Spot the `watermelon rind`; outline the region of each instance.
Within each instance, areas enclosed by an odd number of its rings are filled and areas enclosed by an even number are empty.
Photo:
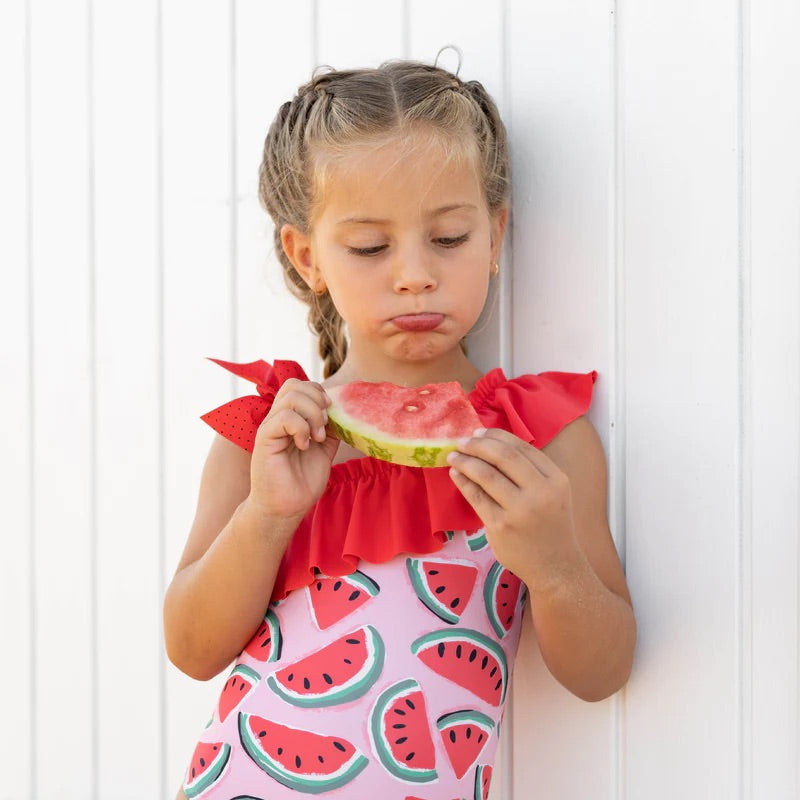
[[[326,390],[333,402],[327,409],[330,426],[337,437],[351,446],[371,457],[405,466],[430,468],[447,466],[447,454],[457,449],[457,438],[399,438],[349,414],[337,402],[337,386]],[[479,427],[479,420],[475,427]]]
[[[469,548],[473,553],[484,549],[488,546],[488,540],[484,529],[482,528],[478,530],[467,534],[466,540]]]
[[[477,710],[468,709],[445,714],[437,719],[437,728],[440,732],[453,725],[462,724],[472,724],[480,727],[488,733],[493,730],[495,723],[489,716]]]
[[[356,749],[350,759],[344,763],[336,772],[325,775],[315,773],[305,774],[291,771],[270,757],[261,747],[257,739],[252,735],[248,722],[251,715],[239,712],[239,733],[242,744],[246,752],[261,769],[281,784],[291,789],[310,794],[318,794],[338,788],[352,781],[368,765],[368,759]],[[314,737],[327,738],[325,735],[299,729],[294,729]]]
[[[490,787],[492,772],[493,771],[491,765],[479,765],[476,771],[474,789],[474,800],[487,800],[489,787]],[[486,777],[487,783],[487,790],[485,794],[483,790],[484,777]]]
[[[412,769],[401,763],[394,757],[391,751],[391,746],[384,735],[382,723],[387,710],[396,699],[404,695],[419,691],[420,687],[416,680],[409,678],[400,681],[392,685],[382,692],[376,701],[370,714],[369,732],[373,750],[378,756],[384,767],[394,776],[405,781],[415,783],[427,783],[438,779],[438,772],[434,769]]]
[[[261,636],[262,642],[258,641],[260,631],[262,626],[260,625],[258,630],[249,643],[248,643],[243,651],[256,660],[267,663],[272,663],[280,660],[283,642],[280,624],[280,620],[274,610],[269,607],[261,624],[266,626],[265,631],[269,632],[269,639],[263,639],[263,632]],[[268,658],[263,658],[263,642],[270,641],[270,646]]]
[[[337,705],[354,700],[364,695],[373,685],[383,670],[385,655],[385,645],[378,631],[371,625],[364,626],[367,657],[360,670],[348,681],[339,685],[331,685],[331,688],[322,693],[310,695],[294,692],[277,678],[277,672],[268,676],[266,682],[275,693],[290,704],[305,708],[317,708]],[[287,665],[279,671],[290,669],[294,665]]]
[[[507,570],[500,562],[495,562],[489,571],[484,586],[483,594],[485,606],[488,618],[493,629],[497,636],[502,639],[509,633],[502,621],[499,615],[497,600],[497,595],[502,574]],[[514,612],[516,612],[516,607],[520,602],[523,596],[522,584],[521,589],[515,600],[515,605]]]
[[[435,563],[437,559],[415,558],[407,558],[406,564],[408,574],[415,592],[423,604],[438,617],[447,623],[454,624],[458,623],[462,612],[457,613],[448,605],[440,601],[436,595],[432,593],[425,577],[425,570],[423,564],[428,563]],[[466,561],[459,561],[455,559],[450,559],[442,562],[448,564],[458,563],[475,569],[475,565]],[[461,605],[462,609],[467,606],[468,596]]]
[[[229,762],[231,751],[231,745],[223,742],[220,751],[209,766],[205,770],[194,782],[191,782],[188,775],[183,787],[184,792],[190,800],[200,795],[219,779]]]
[[[456,642],[483,648],[496,658],[501,671],[502,688],[499,706],[504,702],[508,686],[508,672],[507,661],[504,651],[497,643],[481,632],[466,628],[456,628],[433,631],[419,637],[411,644],[411,652],[416,656],[428,649],[451,642]],[[462,686],[454,677],[450,677],[446,673],[437,671],[439,675]]]

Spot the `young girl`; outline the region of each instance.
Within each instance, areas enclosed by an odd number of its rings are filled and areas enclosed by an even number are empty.
[[[624,685],[631,667],[636,629],[625,579],[607,526],[605,457],[597,435],[585,417],[596,374],[547,373],[507,378],[499,368],[482,375],[461,344],[478,318],[498,268],[510,193],[506,132],[493,102],[478,82],[466,82],[440,68],[404,60],[373,69],[319,74],[282,106],[267,135],[260,175],[260,198],[275,223],[275,245],[291,290],[310,305],[309,322],[319,337],[325,380],[316,384],[293,362],[217,363],[256,384],[258,394],[233,401],[203,417],[218,432],[204,468],[196,517],[164,603],[165,635],[170,660],[191,677],[206,681],[236,661],[187,770],[183,790],[188,797],[277,799],[320,793],[339,798],[486,798],[524,609],[528,607],[545,663],[561,684],[586,701],[603,699]],[[406,467],[362,456],[327,432],[327,388],[358,380],[415,386],[444,381],[459,381],[484,425],[449,455],[449,468]]]

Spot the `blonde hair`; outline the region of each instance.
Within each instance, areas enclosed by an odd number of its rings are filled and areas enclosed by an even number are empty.
[[[309,306],[309,327],[317,335],[326,378],[337,371],[345,359],[347,346],[343,322],[328,293],[316,295],[294,268],[282,248],[281,227],[287,223],[308,234],[326,174],[326,158],[346,155],[353,147],[369,142],[378,143],[424,129],[446,143],[451,157],[469,155],[475,164],[490,215],[498,214],[507,204],[510,193],[510,169],[506,131],[494,101],[478,81],[465,82],[445,69],[414,61],[394,60],[372,69],[321,72],[299,88],[295,97],[282,105],[267,133],[259,175],[259,199],[275,224],[274,242],[288,288]]]

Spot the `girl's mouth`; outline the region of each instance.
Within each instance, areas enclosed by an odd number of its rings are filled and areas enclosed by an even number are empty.
[[[427,331],[435,329],[444,321],[444,314],[427,312],[422,313],[397,316],[391,320],[397,328],[407,331]]]

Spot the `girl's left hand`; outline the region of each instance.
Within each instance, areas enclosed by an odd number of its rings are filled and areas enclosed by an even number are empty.
[[[459,443],[459,450],[448,454],[452,480],[483,522],[489,542],[498,560],[526,583],[531,590],[539,590],[558,583],[580,550],[575,533],[569,478],[541,451],[510,433],[500,429],[489,429]]]

